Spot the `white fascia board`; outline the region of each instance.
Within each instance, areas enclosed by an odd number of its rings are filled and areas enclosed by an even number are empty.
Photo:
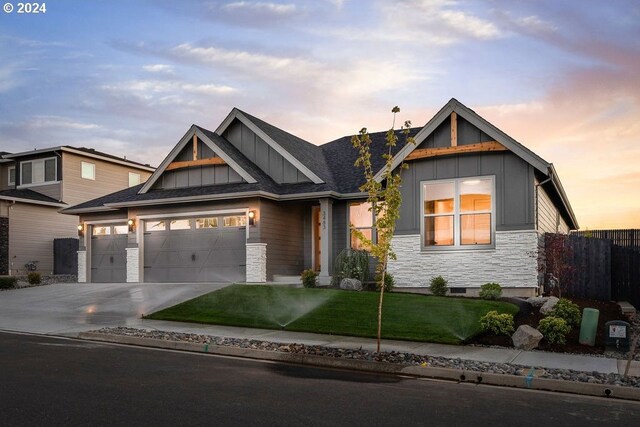
[[[193,135],[196,135],[206,144],[243,178],[250,183],[258,182],[254,178],[243,169],[198,129],[195,125],[192,125],[171,152],[167,155],[163,161],[139,191],[138,194],[145,194],[157,181],[169,165],[188,143],[191,142]]]
[[[68,205],[61,203],[56,203],[52,202],[40,201],[15,197],[5,196],[0,196],[0,200],[3,200],[23,203],[34,204],[38,205],[56,207],[63,208]]]
[[[255,183],[258,181],[254,178],[236,162],[226,153],[213,141],[197,128],[195,130],[196,135],[213,151],[226,162],[229,167],[230,167],[249,183]]]
[[[139,191],[138,194],[144,194],[151,188],[164,172],[167,167],[180,152],[190,140],[196,129],[195,125],[192,125],[178,143],[165,158],[155,171],[149,178],[143,186]]]
[[[234,108],[230,114],[225,119],[220,126],[216,129],[215,133],[221,136],[223,132],[227,129],[236,118],[244,124],[277,152],[293,165],[315,184],[321,184],[325,182],[308,168],[294,156],[281,146],[264,132],[240,111],[238,109]]]

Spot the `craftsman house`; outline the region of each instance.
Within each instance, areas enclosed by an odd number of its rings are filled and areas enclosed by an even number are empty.
[[[151,167],[90,149],[67,146],[62,146],[11,154],[6,152],[0,153],[0,275],[22,275],[31,267],[45,275],[54,274],[54,238],[77,238],[78,217],[74,215],[62,215],[57,212],[62,209],[146,181],[153,171]]]
[[[350,232],[350,224],[371,236],[375,234],[375,222],[360,188],[363,172],[353,165],[358,153],[352,148],[349,135],[318,147],[238,109],[233,109],[214,132],[193,125],[146,183],[65,209],[65,213],[80,215],[85,237],[79,253],[79,280],[91,281],[170,282],[204,282],[227,281],[266,282],[282,276],[298,276],[305,268],[315,268],[326,283],[331,277],[334,257],[346,247],[358,247],[358,241]],[[550,231],[566,232],[579,227],[555,171],[551,165],[453,98],[423,127],[411,129],[417,145],[398,147],[393,160],[397,166],[403,160],[410,165],[403,173],[403,202],[394,245],[398,260],[389,265],[399,287],[427,287],[430,277],[442,274],[454,291],[472,296],[484,282],[498,282],[511,294],[534,295],[538,286],[537,257],[539,233]],[[381,169],[385,132],[372,133],[374,167]],[[127,225],[129,234],[114,232]]]

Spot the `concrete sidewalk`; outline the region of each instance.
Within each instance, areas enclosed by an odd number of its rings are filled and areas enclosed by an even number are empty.
[[[562,369],[571,369],[576,371],[623,374],[626,367],[626,361],[594,356],[577,355],[536,351],[525,351],[513,349],[466,346],[387,340],[381,342],[381,350],[387,352],[393,351],[485,362],[505,363],[536,367]],[[376,339],[295,332],[212,325],[205,325],[142,319],[137,322],[130,322],[127,326],[132,327],[217,336],[229,338],[260,340],[283,343],[294,343],[323,346],[336,348],[376,350]],[[640,376],[640,362],[633,360],[629,375]]]

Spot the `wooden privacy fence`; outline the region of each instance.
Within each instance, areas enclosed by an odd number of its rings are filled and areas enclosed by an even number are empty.
[[[609,239],[614,245],[640,250],[640,229],[612,229],[610,230],[590,230],[573,232],[572,234],[599,239]]]
[[[605,300],[626,300],[640,310],[640,250],[620,246],[607,239],[587,237],[576,233],[569,235],[562,235],[547,233],[545,237],[545,249],[542,259],[542,268],[546,274],[546,284],[551,273],[561,265],[565,264],[566,268],[561,272],[561,285],[564,295],[590,299]],[[554,239],[561,239],[562,245],[560,250],[553,246]]]

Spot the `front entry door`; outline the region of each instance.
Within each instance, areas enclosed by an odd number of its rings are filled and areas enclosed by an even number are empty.
[[[313,264],[315,271],[321,271],[321,222],[320,207],[314,206],[312,209],[312,230],[313,252],[314,257]]]

